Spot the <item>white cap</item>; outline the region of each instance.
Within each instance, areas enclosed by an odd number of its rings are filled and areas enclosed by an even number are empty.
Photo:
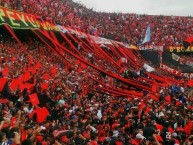
[[[138,139],[144,139],[145,137],[139,133],[136,135],[137,140]]]
[[[73,111],[74,110],[69,110],[69,113],[72,113]]]
[[[149,102],[152,102],[154,100],[150,99],[149,98]]]
[[[173,138],[174,137],[177,137],[177,133],[173,132],[175,133],[172,133]]]
[[[169,111],[168,109],[167,113],[171,113],[170,109]]]
[[[164,116],[163,112],[160,112],[159,115],[159,117]]]

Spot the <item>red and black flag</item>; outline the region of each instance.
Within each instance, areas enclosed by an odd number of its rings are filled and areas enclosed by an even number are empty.
[[[187,49],[190,45],[191,47],[191,45],[193,42],[193,37],[189,37],[183,41],[184,48]]]

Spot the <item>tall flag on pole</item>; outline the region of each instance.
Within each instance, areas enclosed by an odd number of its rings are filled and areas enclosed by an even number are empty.
[[[151,41],[151,35],[150,24],[149,24],[146,30],[145,37],[142,43],[140,44],[144,44]]]

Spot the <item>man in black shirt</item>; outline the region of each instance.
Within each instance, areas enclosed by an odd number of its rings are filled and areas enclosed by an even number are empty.
[[[153,134],[155,133],[155,129],[152,124],[150,120],[146,120],[148,121],[145,123],[147,123],[145,127],[143,129],[143,135],[147,138],[153,138]]]

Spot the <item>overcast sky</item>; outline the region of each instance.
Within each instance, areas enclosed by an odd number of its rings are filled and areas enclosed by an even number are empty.
[[[85,5],[86,7],[91,8],[96,11],[109,12],[116,12],[131,13],[156,15],[160,15],[160,14],[164,15],[168,15],[187,16],[193,16],[193,0],[73,0],[73,1],[81,3]]]

